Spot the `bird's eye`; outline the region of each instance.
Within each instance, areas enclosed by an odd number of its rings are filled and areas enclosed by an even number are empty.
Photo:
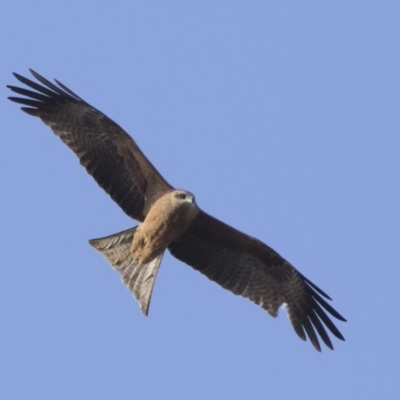
[[[179,199],[186,199],[186,194],[182,193],[181,192],[178,196]]]

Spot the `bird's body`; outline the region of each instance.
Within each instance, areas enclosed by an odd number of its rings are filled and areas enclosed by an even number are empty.
[[[191,193],[181,190],[176,190],[167,193],[158,199],[151,208],[147,214],[143,222],[138,226],[132,242],[131,251],[133,258],[140,263],[146,264],[152,260],[161,253],[178,237],[187,229],[199,212],[199,210]]]
[[[259,240],[237,230],[209,215],[199,208],[190,192],[173,188],[152,165],[132,138],[112,120],[86,102],[58,81],[56,85],[31,71],[40,84],[16,74],[16,78],[34,91],[14,86],[7,87],[24,97],[9,97],[13,101],[23,104],[22,111],[42,119],[78,157],[81,163],[97,182],[112,198],[128,216],[139,221],[140,226],[103,238],[90,240],[90,244],[102,253],[114,269],[119,272],[123,281],[138,301],[143,312],[147,315],[154,284],[164,251],[168,249],[173,256],[189,265],[234,294],[245,296],[263,308],[272,316],[277,316],[279,308],[284,305],[293,328],[301,339],[309,338],[316,349],[320,351],[318,335],[329,348],[334,349],[325,328],[339,339],[345,340],[326,312],[340,320],[346,321],[324,298],[331,299],[275,251]]]

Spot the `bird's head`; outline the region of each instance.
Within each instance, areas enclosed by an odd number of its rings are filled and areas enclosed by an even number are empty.
[[[195,196],[191,193],[187,191],[179,189],[180,190],[175,190],[172,194],[175,203],[181,205],[191,205],[196,206]]]

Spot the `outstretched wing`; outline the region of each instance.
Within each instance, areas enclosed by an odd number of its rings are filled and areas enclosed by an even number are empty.
[[[288,316],[295,331],[300,338],[306,341],[307,335],[317,351],[321,350],[317,334],[329,348],[333,349],[331,341],[326,331],[325,327],[339,339],[344,340],[342,335],[328,316],[326,312],[340,320],[346,320],[325,301],[323,297],[330,299],[324,292],[302,275],[288,262],[272,249],[260,241],[242,233],[201,211],[187,230],[168,247],[172,255],[204,274],[210,279],[235,294],[244,296],[265,309],[271,316],[276,317],[280,306],[285,305]]]
[[[120,127],[105,115],[90,105],[58,81],[57,86],[30,69],[33,76],[38,80],[40,84],[14,73],[15,78],[35,91],[13,86],[7,86],[13,91],[25,97],[8,97],[12,101],[25,105],[21,109],[30,115],[40,117],[44,123],[50,126],[53,131],[78,157],[81,163],[103,189],[113,198],[126,214],[135,219],[143,222],[144,217],[154,201],[172,188],[148,160],[131,137]]]

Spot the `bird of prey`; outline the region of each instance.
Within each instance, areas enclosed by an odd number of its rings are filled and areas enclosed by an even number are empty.
[[[138,226],[110,236],[88,241],[92,246],[103,254],[113,268],[119,272],[123,281],[138,301],[143,312],[147,316],[154,283],[164,251],[168,249],[173,256],[189,265],[234,294],[248,298],[268,312],[271,316],[276,317],[281,306],[285,306],[290,321],[297,335],[305,341],[308,337],[316,350],[321,351],[318,335],[329,349],[334,349],[326,328],[337,338],[344,340],[342,335],[329,317],[327,312],[340,321],[346,321],[324,298],[331,300],[329,296],[304,276],[274,250],[259,240],[243,233],[211,216],[199,208],[192,193],[185,190],[178,190],[169,184],[144,155],[134,140],[119,126],[104,114],[89,104],[56,79],[54,84],[30,69],[39,84],[14,72],[14,77],[31,89],[9,85],[9,89],[24,97],[8,97],[12,101],[24,105],[21,109],[28,114],[40,118],[78,157],[83,167],[123,210],[130,217],[141,222]]]

